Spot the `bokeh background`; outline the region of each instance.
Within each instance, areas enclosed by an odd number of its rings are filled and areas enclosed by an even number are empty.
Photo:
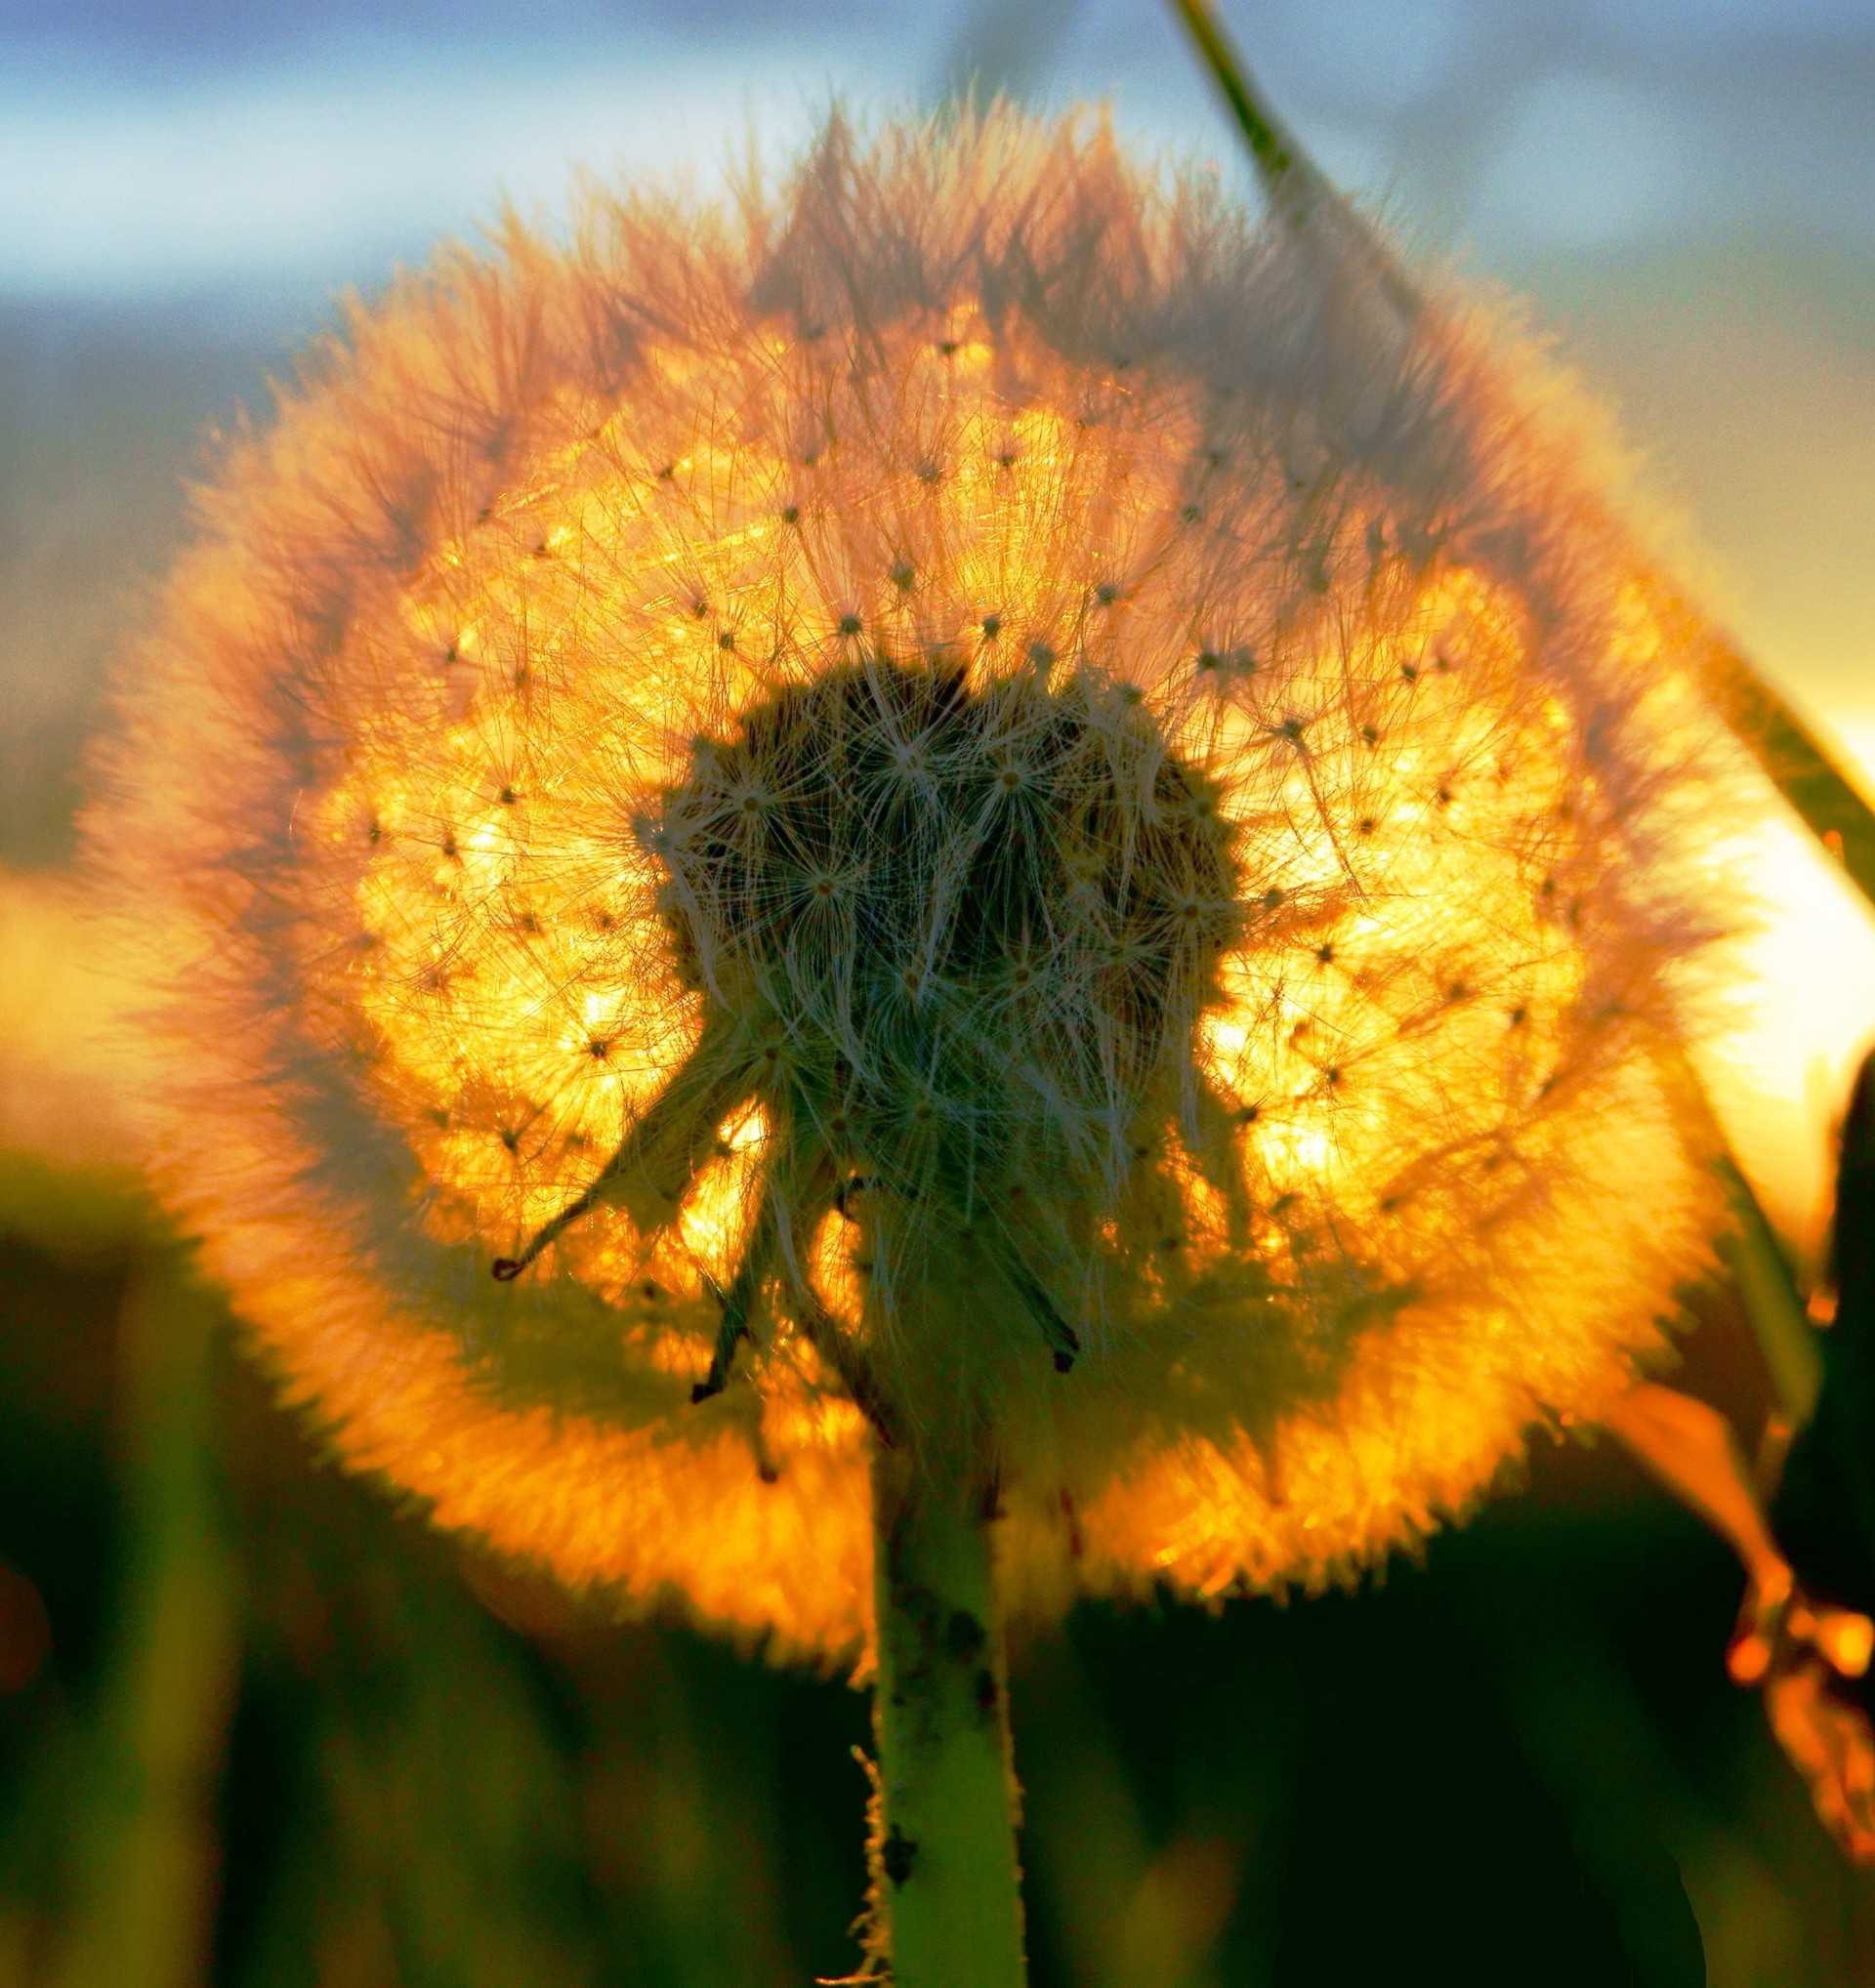
[[[83,759],[112,650],[186,527],[188,481],[354,289],[496,212],[562,213],[573,172],[685,171],[706,188],[748,145],[781,157],[836,94],[859,109],[930,104],[966,77],[1056,105],[1100,97],[1138,144],[1205,157],[1240,183],[1231,137],[1161,0],[0,0],[0,1981],[78,1988],[757,1988],[850,1972],[861,1891],[863,1698],[656,1625],[626,1627],[467,1555],[332,1469],[247,1365],[121,1163],[128,1142],[69,872]],[[1875,1882],[1843,1866],[1721,1660],[1740,1579],[1723,1551],[1608,1445],[1543,1445],[1512,1496],[1354,1596],[1077,1615],[1064,1634],[1016,1651],[1014,1695],[1037,1988],[1307,1988],[1349,1981],[1833,1985],[1875,1981]],[[1229,0],[1233,34],[1318,156],[1420,251],[1528,296],[1564,354],[1616,402],[1720,611],[1769,675],[1866,766],[1875,764],[1875,0]],[[1712,1077],[1744,1161],[1806,1271],[1821,1242],[1830,1125],[1875,1015],[1875,933],[1830,870],[1773,811],[1749,831],[1761,924],[1737,954],[1738,1024]],[[1684,1377],[1758,1438],[1768,1389],[1732,1295],[1697,1293]]]

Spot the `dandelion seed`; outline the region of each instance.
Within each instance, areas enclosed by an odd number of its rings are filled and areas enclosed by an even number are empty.
[[[438,1519],[621,1595],[825,1659],[858,1652],[872,1612],[869,1458],[883,1450],[1000,1492],[1005,1590],[1017,1608],[1093,1592],[1319,1585],[1413,1539],[1479,1497],[1535,1420],[1592,1419],[1648,1358],[1715,1213],[1650,1059],[1675,1023],[1664,981],[1710,925],[1666,805],[1688,743],[1652,691],[1672,660],[1644,561],[1609,518],[1568,393],[1490,325],[1456,309],[1402,328],[1324,244],[1253,228],[1200,177],[1170,187],[1136,173],[1104,132],[995,115],[857,142],[837,128],[766,207],[694,214],[662,197],[595,198],[569,250],[514,231],[491,263],[459,253],[394,287],[231,455],[121,691],[122,738],[89,834],[168,1004],[166,1189],[274,1362],[349,1457],[429,1500]],[[1437,767],[1499,767],[1460,791]]]

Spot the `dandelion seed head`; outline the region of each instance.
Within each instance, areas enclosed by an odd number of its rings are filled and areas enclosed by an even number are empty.
[[[701,214],[659,196],[594,197],[567,251],[512,228],[492,256],[452,255],[359,314],[205,496],[203,529],[123,676],[121,735],[90,834],[166,1005],[167,1187],[278,1370],[346,1454],[508,1552],[801,1653],[850,1654],[868,1619],[867,1444],[888,1438],[1003,1485],[1016,1601],[1170,1583],[1197,1595],[1339,1577],[1474,1503],[1535,1422],[1592,1414],[1659,1352],[1674,1284],[1700,1261],[1711,1199],[1651,1059],[1673,1025],[1665,976],[1712,923],[1676,843],[1668,769],[1687,750],[1658,697],[1679,637],[1554,383],[1462,311],[1398,325],[1332,250],[1252,227],[1200,177],[1174,186],[1139,173],[1103,130],[994,115],[859,140],[836,121],[785,187]]]

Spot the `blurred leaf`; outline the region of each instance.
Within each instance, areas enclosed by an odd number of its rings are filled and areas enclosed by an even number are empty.
[[[83,1765],[82,1838],[70,1846],[75,1876],[68,1931],[48,1978],[60,1988],[184,1988],[202,1977],[213,1921],[218,1855],[213,1815],[237,1667],[237,1577],[207,1436],[212,1410],[211,1356],[217,1314],[172,1256],[150,1251],[126,1291],[121,1346],[130,1557],[115,1651]]]
[[[226,1374],[225,1440],[240,1504],[240,1540],[249,1571],[248,1666],[226,1814],[248,1850],[240,1894],[228,1900],[218,1978],[242,1988],[577,1988],[596,1979],[595,1919],[578,1826],[578,1784],[540,1662],[463,1590],[441,1542],[390,1519],[358,1484],[307,1465],[302,1446],[246,1373]]]
[[[1222,1810],[1190,1779],[1187,1747],[1174,1746],[1168,1767],[1171,1834],[1161,1838],[1149,1827],[1107,1712],[1096,1691],[1077,1639],[1071,1633],[1052,1635],[1026,1652],[1015,1692],[1019,1763],[1024,1785],[1023,1853],[1036,1914],[1045,1919],[1048,1943],[1059,1948],[1076,1988],[1209,1988],[1225,1979],[1220,1943],[1244,1884],[1254,1826],[1267,1793],[1251,1780],[1236,1780]],[[1127,1708],[1127,1724],[1164,1751],[1168,1724],[1176,1734],[1186,1721],[1151,1696]],[[1185,1678],[1178,1711],[1189,1714],[1210,1699],[1220,1679],[1214,1675]],[[1233,1954],[1229,1980],[1245,1988],[1265,1975],[1258,1959],[1243,1951]],[[1219,1740],[1210,1753],[1234,1754],[1231,1743]],[[1274,1755],[1259,1765],[1279,1772],[1282,1763]]]

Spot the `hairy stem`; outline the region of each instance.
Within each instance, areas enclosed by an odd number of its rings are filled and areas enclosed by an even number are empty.
[[[1731,1271],[1749,1322],[1758,1341],[1780,1412],[1792,1429],[1803,1428],[1812,1414],[1821,1385],[1822,1361],[1815,1332],[1810,1324],[1790,1267],[1755,1193],[1732,1156],[1702,1081],[1685,1051],[1664,1056],[1657,1065],[1686,1122],[1695,1129],[1729,1201],[1733,1224],[1720,1242],[1720,1256]]]
[[[896,1988],[1021,1988],[1025,1972],[1015,1828],[1017,1795],[1008,1726],[1002,1639],[992,1573],[992,1521],[984,1494],[931,1482],[901,1452],[878,1450],[873,1472],[878,1658],[875,1714],[882,1808],[874,1876],[878,1910],[885,1923]]]

